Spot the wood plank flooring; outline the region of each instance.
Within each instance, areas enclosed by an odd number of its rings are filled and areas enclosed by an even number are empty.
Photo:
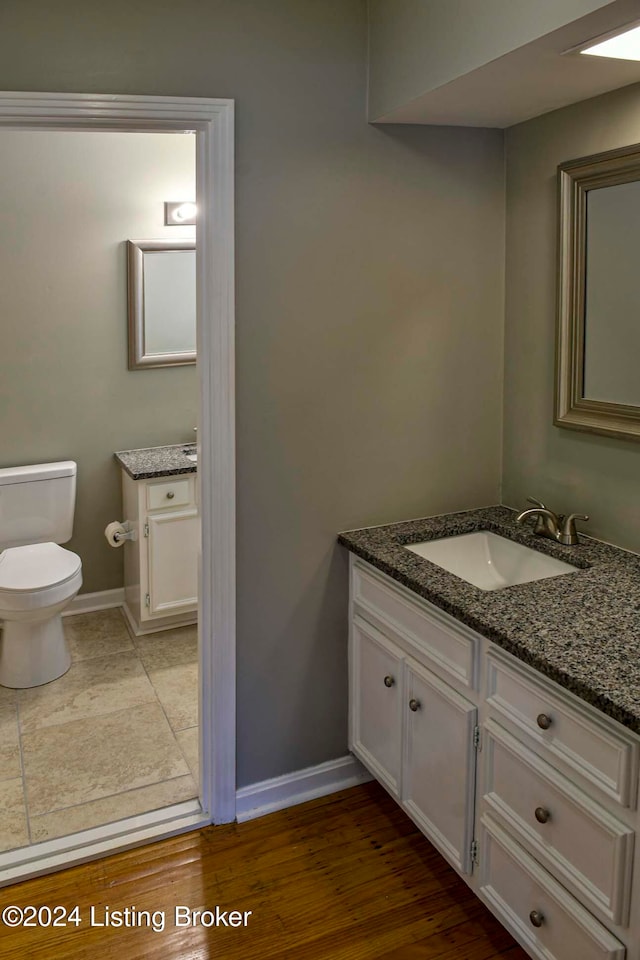
[[[9,960],[210,960],[435,960],[527,960],[526,955],[377,784],[371,783],[247,823],[204,829],[0,890],[0,909],[9,904],[73,908],[77,903],[82,924],[52,928],[10,929],[0,925],[0,959]],[[252,911],[245,926],[175,926],[175,906],[211,911],[204,919],[215,920],[215,910],[239,912],[237,917],[226,912],[226,920],[241,920],[241,912]],[[94,907],[94,922],[104,922],[107,911],[129,911],[143,926],[91,926],[90,906]],[[140,911],[164,911],[165,929],[155,933]]]

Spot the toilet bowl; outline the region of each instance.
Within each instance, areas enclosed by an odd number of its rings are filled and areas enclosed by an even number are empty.
[[[82,584],[81,560],[79,556],[51,541],[9,548],[0,553],[0,619],[3,628],[0,640],[0,685],[15,688],[23,688],[41,685],[62,676],[69,668],[71,661],[62,626],[61,613],[78,592]]]
[[[37,686],[55,679],[69,670],[70,657],[65,641],[60,614],[80,589],[82,578],[80,557],[59,545],[71,540],[75,507],[77,465],[75,461],[68,460],[49,463],[19,465],[0,469],[0,622],[2,629],[0,640],[0,685],[16,688]]]

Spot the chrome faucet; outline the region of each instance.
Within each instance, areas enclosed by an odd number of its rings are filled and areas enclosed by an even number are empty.
[[[559,515],[550,510],[541,502],[529,496],[527,501],[536,505],[534,507],[523,511],[516,517],[516,522],[522,523],[530,517],[537,517],[534,533],[554,540],[564,545],[574,545],[579,543],[578,536],[575,525],[576,520],[588,521],[589,517],[585,515],[571,514],[569,516]]]

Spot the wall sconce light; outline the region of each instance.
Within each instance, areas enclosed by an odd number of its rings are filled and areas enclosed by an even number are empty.
[[[165,214],[164,225],[192,225],[196,224],[197,207],[195,203],[191,202],[164,202]]]

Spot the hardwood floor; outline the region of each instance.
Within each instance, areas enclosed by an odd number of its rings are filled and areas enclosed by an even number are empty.
[[[0,905],[79,908],[80,926],[0,929],[0,958],[15,960],[139,960],[241,960],[450,960],[526,960],[526,955],[377,784],[371,783],[247,823],[204,829],[0,890]],[[204,919],[211,923],[218,905],[226,920],[243,924],[243,912],[251,911],[246,926],[175,926],[175,907],[212,911]],[[96,923],[127,909],[143,926],[91,926],[91,905]],[[140,911],[165,912],[164,930],[155,932]]]

